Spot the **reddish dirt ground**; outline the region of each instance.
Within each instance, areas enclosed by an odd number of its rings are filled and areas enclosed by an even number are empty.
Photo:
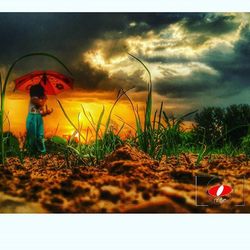
[[[111,154],[98,166],[79,166],[68,169],[64,163],[64,158],[56,155],[46,155],[36,159],[27,157],[22,165],[17,158],[8,158],[5,166],[0,166],[0,212],[23,213],[44,213],[48,212],[73,213],[101,213],[105,212],[134,213],[235,213],[250,213],[250,163],[243,154],[233,158],[220,155],[204,158],[198,166],[194,165],[198,156],[194,154],[181,154],[179,158],[173,157],[163,159],[159,162],[153,160],[143,152],[125,145],[119,148]],[[219,184],[230,185],[234,191],[228,195],[218,199],[207,194],[208,188],[212,185]]]

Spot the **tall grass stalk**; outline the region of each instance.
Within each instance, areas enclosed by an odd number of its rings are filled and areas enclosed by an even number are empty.
[[[141,64],[148,74],[149,78],[149,80],[147,90],[147,95],[146,106],[144,114],[144,124],[142,124],[138,108],[136,110],[131,99],[126,95],[130,103],[131,103],[135,118],[136,124],[136,131],[139,144],[139,147],[144,151],[148,153],[150,153],[152,144],[152,126],[151,122],[152,104],[152,83],[151,74],[148,68],[147,67],[140,59],[133,55],[128,53],[134,59]]]
[[[65,110],[60,100],[58,98],[57,101],[59,105],[59,106],[61,109],[65,117],[70,124],[75,130],[76,131],[78,132],[80,137],[82,137],[85,142],[86,140],[86,138],[84,137],[79,129],[80,128],[76,128],[78,127],[73,123],[71,119]]]
[[[172,153],[176,154],[178,150],[179,143],[177,141],[181,136],[182,132],[180,128],[183,120],[187,117],[197,112],[197,110],[188,113],[184,115],[178,119],[170,119],[167,115],[163,108],[163,101],[161,104],[159,111],[155,111],[153,116],[153,120],[151,122],[152,110],[152,80],[150,71],[144,63],[140,59],[133,55],[128,54],[143,66],[146,71],[148,75],[149,79],[147,90],[147,94],[146,105],[144,115],[144,125],[141,121],[140,115],[138,109],[134,106],[133,102],[129,96],[125,94],[131,104],[135,119],[136,125],[136,132],[138,145],[140,149],[147,153],[151,156],[158,159],[162,157],[163,154],[168,155]]]

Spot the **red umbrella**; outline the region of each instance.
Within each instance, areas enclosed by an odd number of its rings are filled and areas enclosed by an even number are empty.
[[[60,73],[53,71],[48,70],[44,71],[34,71],[18,78],[15,80],[15,87],[14,91],[19,90],[29,92],[31,86],[40,83],[43,87],[45,89],[45,93],[48,95],[55,95],[62,92],[67,90],[73,88],[73,78],[71,78]]]

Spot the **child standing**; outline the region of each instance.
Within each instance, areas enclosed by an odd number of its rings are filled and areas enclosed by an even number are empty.
[[[48,109],[46,104],[46,109],[44,109],[47,99],[44,89],[41,84],[37,84],[30,87],[30,98],[29,111],[28,116],[26,121],[27,137],[27,146],[30,151],[30,152],[37,153],[46,153],[46,150],[44,140],[44,131],[43,118],[41,117],[51,114],[53,111],[53,109]]]

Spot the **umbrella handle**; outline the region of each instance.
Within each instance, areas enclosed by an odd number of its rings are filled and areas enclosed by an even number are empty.
[[[47,79],[47,75],[48,74],[44,73],[40,80],[39,84],[42,85],[42,82],[45,86],[46,85]]]

